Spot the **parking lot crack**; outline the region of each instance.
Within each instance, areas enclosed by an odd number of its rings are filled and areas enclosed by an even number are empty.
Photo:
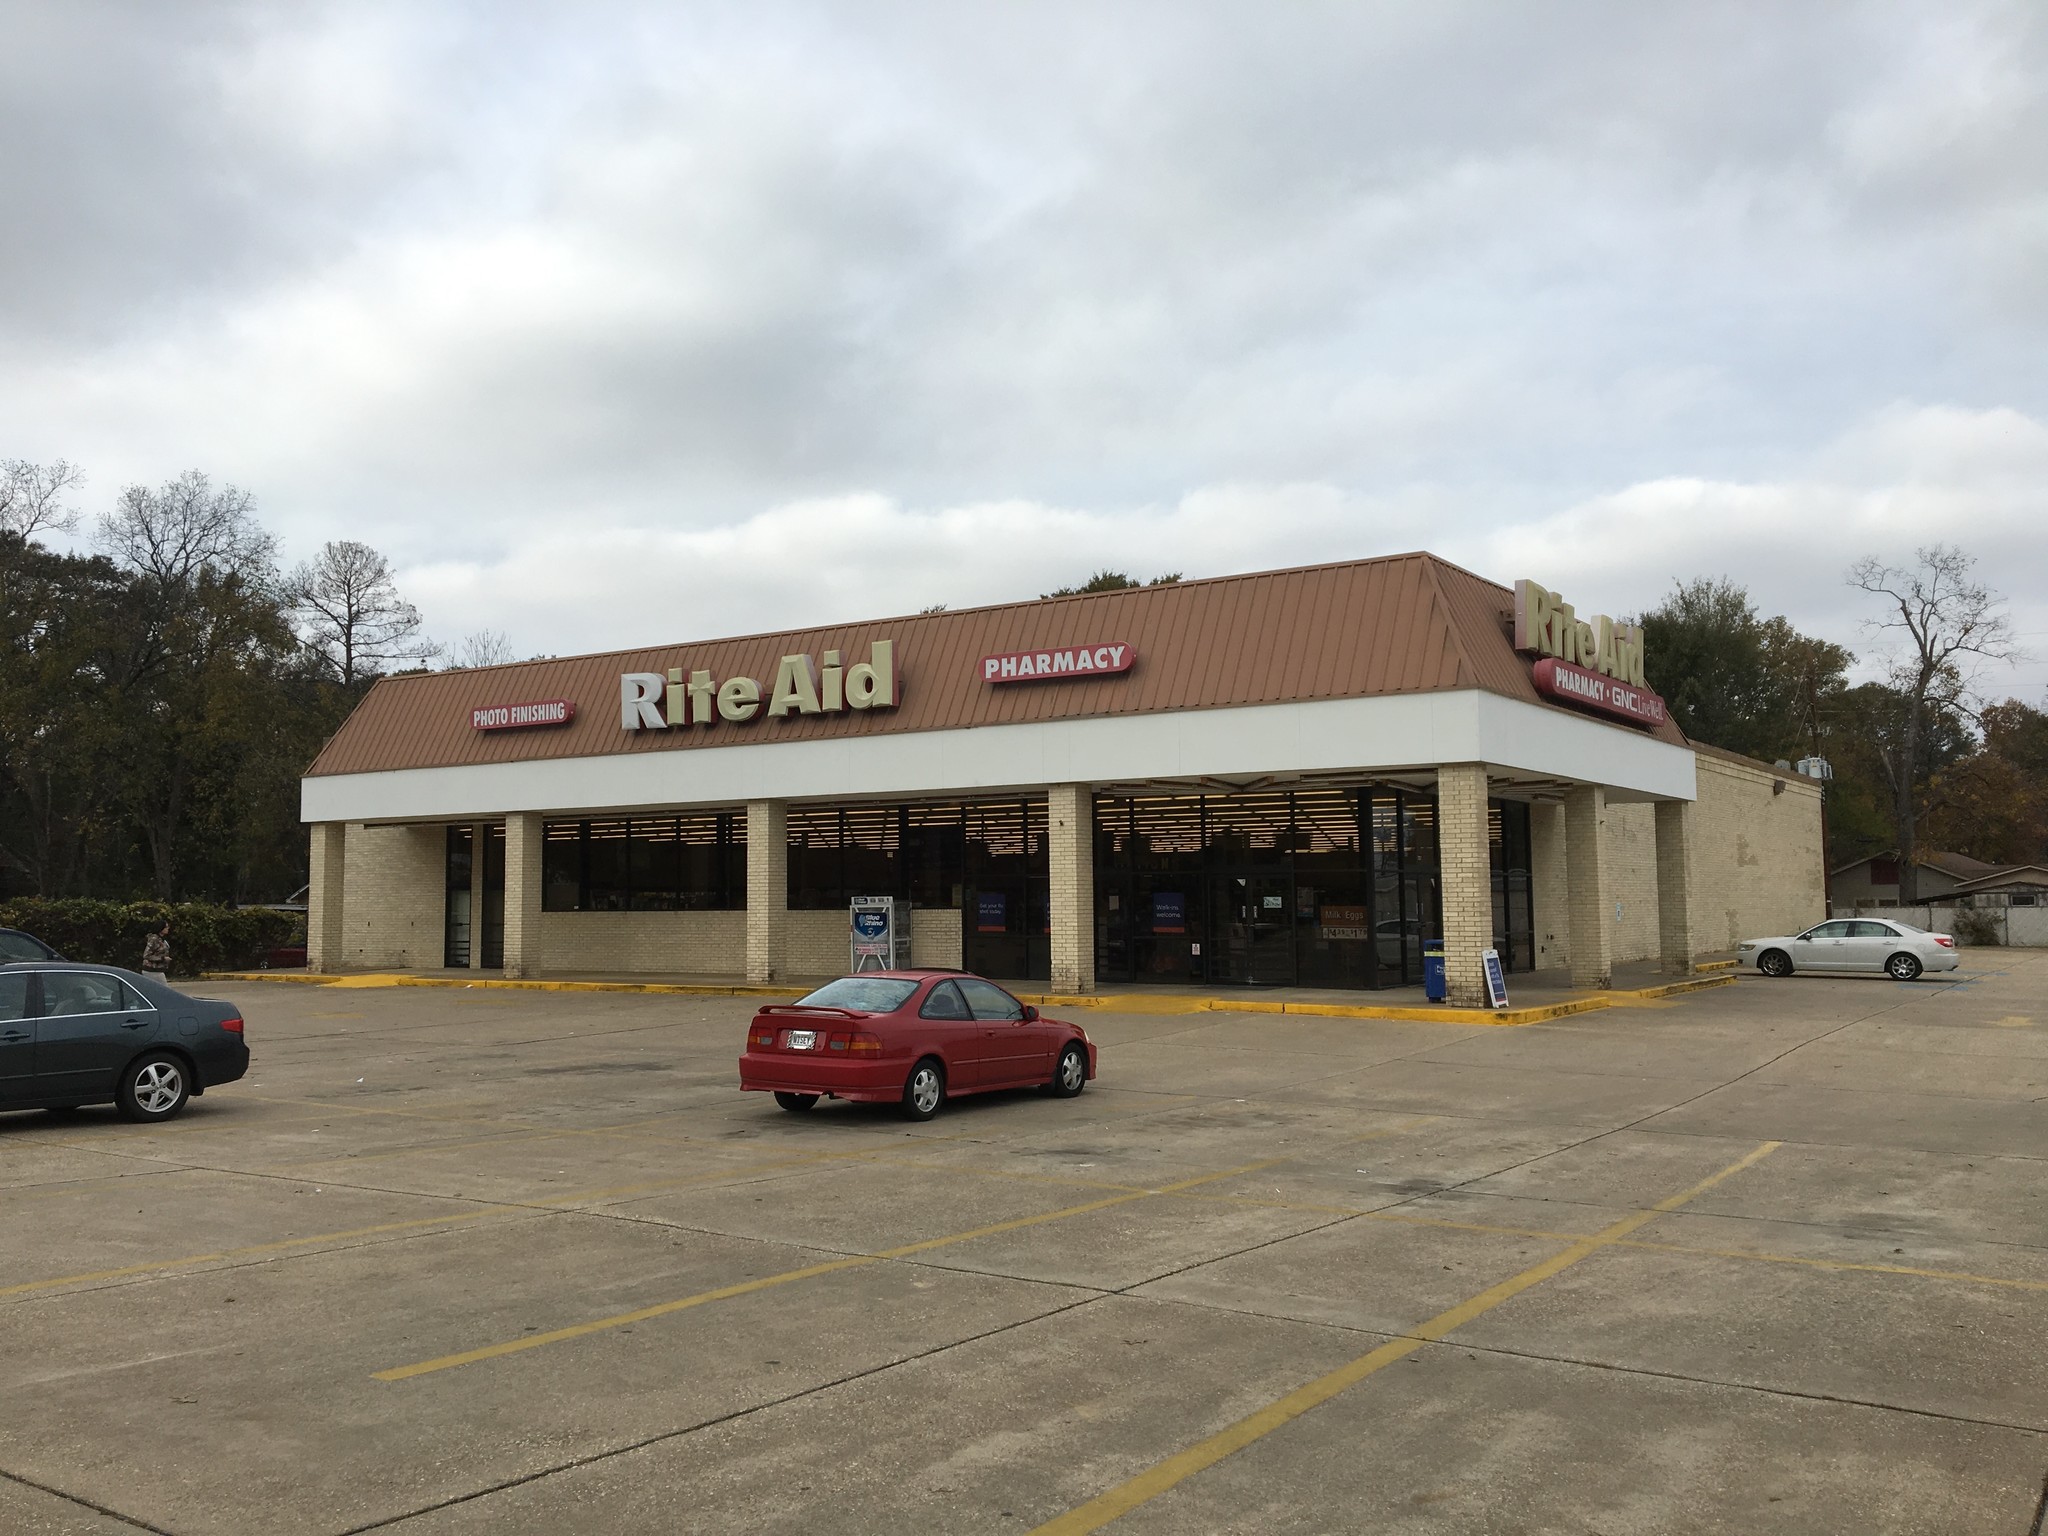
[[[11,1471],[0,1469],[0,1478],[118,1522],[133,1529],[152,1533],[156,1536],[176,1536],[173,1532],[84,1497]]]

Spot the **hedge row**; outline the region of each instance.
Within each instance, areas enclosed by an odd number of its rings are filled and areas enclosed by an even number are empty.
[[[209,904],[153,902],[119,903],[99,900],[23,898],[0,902],[0,926],[29,932],[72,961],[139,968],[147,936],[167,921],[171,924],[172,975],[190,976],[208,970],[249,968],[261,964],[271,949],[300,941],[302,917],[259,908],[228,908]]]

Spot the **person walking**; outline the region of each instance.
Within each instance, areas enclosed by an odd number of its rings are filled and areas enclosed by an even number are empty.
[[[171,957],[169,940],[170,924],[166,921],[160,929],[147,937],[140,969],[144,974],[161,983],[166,983]]]

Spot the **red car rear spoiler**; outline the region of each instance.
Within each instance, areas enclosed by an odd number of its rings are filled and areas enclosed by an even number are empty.
[[[764,1015],[794,1015],[803,1016],[829,1014],[851,1019],[869,1017],[867,1013],[829,1005],[767,1004],[757,1009],[757,1017]]]

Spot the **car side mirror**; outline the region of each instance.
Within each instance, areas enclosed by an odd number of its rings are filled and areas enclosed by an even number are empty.
[[[1039,1014],[1035,1006],[1029,1005],[1022,1005],[1022,1021],[1028,1023],[1038,1022]]]

